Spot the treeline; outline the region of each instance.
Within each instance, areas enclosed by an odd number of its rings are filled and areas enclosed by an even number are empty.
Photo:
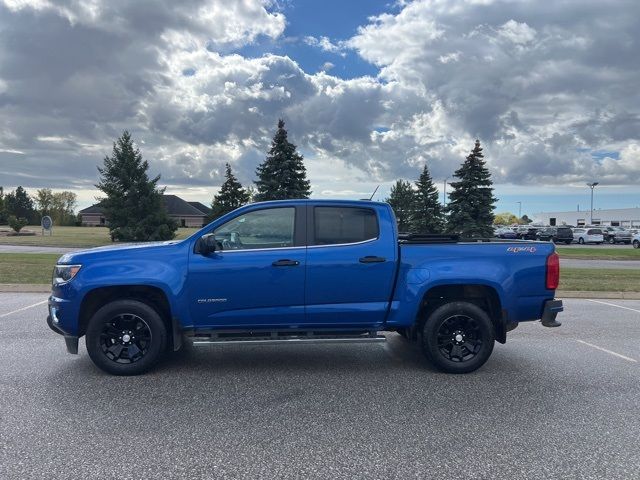
[[[387,202],[393,207],[400,232],[433,233],[454,233],[470,237],[486,237],[492,235],[493,212],[495,200],[490,173],[486,167],[480,142],[476,141],[475,146],[455,174],[456,181],[451,183],[452,190],[446,207],[439,202],[439,194],[426,164],[414,184],[400,179],[392,188]],[[134,143],[129,132],[125,131],[113,146],[112,154],[104,158],[103,165],[98,168],[100,178],[96,187],[105,194],[100,200],[113,240],[134,241],[166,240],[175,237],[177,224],[168,214],[162,200],[164,189],[158,187],[160,175],[150,179],[147,173],[149,166]],[[289,141],[284,121],[280,119],[265,160],[257,167],[255,185],[245,188],[237,179],[228,163],[225,167],[225,180],[212,202],[211,220],[217,218],[249,202],[275,200],[309,198],[311,191],[302,156],[297,151],[297,147]],[[37,223],[43,215],[50,215],[56,225],[72,225],[78,222],[73,212],[76,205],[76,195],[71,192],[53,192],[49,189],[40,189],[33,200],[21,186],[4,196],[0,187],[0,221],[7,221],[9,217]]]
[[[173,238],[178,224],[169,217],[162,201],[163,188],[157,186],[160,176],[150,179],[147,174],[148,165],[135,145],[129,132],[125,131],[113,146],[112,154],[104,159],[103,166],[99,168],[100,180],[96,187],[106,195],[99,199],[113,240],[126,241],[141,241],[164,240]],[[211,219],[217,218],[249,202],[297,198],[308,198],[311,193],[302,156],[288,139],[283,120],[279,120],[277,130],[265,160],[256,170],[257,179],[254,188],[244,188],[233,174],[230,164],[226,164],[224,181],[217,195],[213,198]]]
[[[406,180],[397,180],[386,200],[393,208],[400,232],[437,234],[442,233],[458,234],[464,237],[493,237],[494,204],[497,200],[493,195],[492,180],[483,155],[479,140],[476,140],[474,148],[453,176],[458,180],[451,183],[452,191],[449,195],[449,204],[445,207],[439,202],[439,194],[426,164],[414,186]]]
[[[55,225],[76,225],[78,220],[74,212],[77,204],[77,198],[75,193],[69,191],[55,192],[47,188],[37,190],[33,198],[21,185],[14,190],[5,194],[3,187],[0,187],[0,224],[8,223],[13,227],[20,225],[19,229],[28,224],[39,224],[42,217],[47,215],[51,217]]]

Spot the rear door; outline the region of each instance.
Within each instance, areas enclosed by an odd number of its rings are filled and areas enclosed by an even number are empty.
[[[342,327],[357,326],[376,326],[384,322],[393,286],[398,248],[394,234],[395,228],[392,216],[379,215],[381,209],[365,206],[309,205],[307,209],[307,230],[308,238],[306,288],[305,292],[306,306],[306,322],[313,325]]]

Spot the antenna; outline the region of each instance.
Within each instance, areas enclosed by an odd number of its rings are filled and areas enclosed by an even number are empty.
[[[373,198],[375,194],[379,188],[380,185],[377,185],[375,189],[371,196],[370,195],[369,200],[370,202]]]

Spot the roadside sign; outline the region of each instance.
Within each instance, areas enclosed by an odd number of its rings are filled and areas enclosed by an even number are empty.
[[[42,233],[43,237],[44,235],[45,230],[49,232],[49,235],[52,235],[52,232],[53,222],[50,216],[43,216],[41,221]]]

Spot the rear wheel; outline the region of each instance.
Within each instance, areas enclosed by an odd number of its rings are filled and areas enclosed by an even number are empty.
[[[135,375],[143,373],[155,365],[160,359],[166,348],[167,340],[166,328],[162,319],[155,309],[141,301],[126,299],[111,302],[99,309],[90,320],[86,334],[86,346],[90,357],[97,366],[108,373],[116,375]]]
[[[476,305],[466,302],[451,302],[436,309],[426,321],[423,328],[422,343],[423,352],[429,361],[439,370],[449,373],[469,373],[479,368],[487,361],[491,354],[494,346],[495,334],[493,325],[486,312]]]

